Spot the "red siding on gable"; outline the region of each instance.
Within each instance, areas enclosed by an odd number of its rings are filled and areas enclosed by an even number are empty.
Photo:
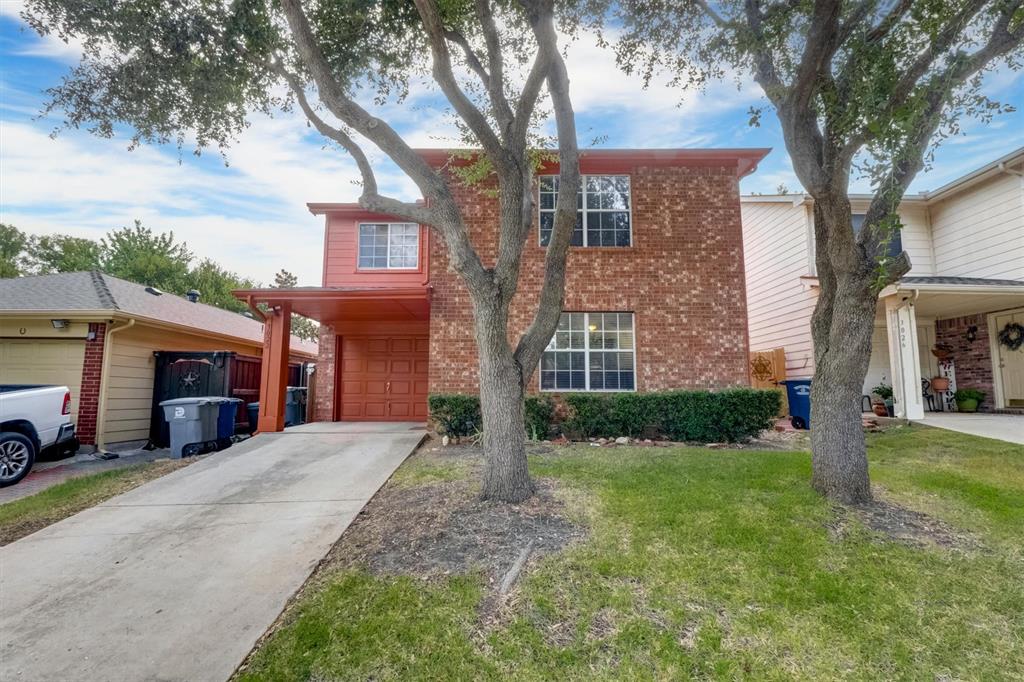
[[[323,287],[363,286],[374,287],[401,286],[415,286],[424,284],[426,279],[428,236],[426,228],[421,226],[419,267],[414,270],[359,270],[358,265],[358,224],[365,223],[406,222],[384,215],[362,212],[347,211],[343,213],[328,213],[325,220],[324,266]]]

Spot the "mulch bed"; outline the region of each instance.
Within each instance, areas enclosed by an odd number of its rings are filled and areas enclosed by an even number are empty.
[[[363,567],[380,575],[410,575],[426,579],[481,570],[495,587],[529,545],[531,560],[557,551],[585,535],[585,529],[567,518],[565,504],[556,498],[554,481],[539,478],[537,494],[519,505],[481,501],[479,497],[478,469],[483,465],[480,447],[468,443],[440,448],[429,442],[413,456],[441,461],[456,459],[467,466],[468,479],[415,485],[387,485],[375,495],[335,545],[327,559],[328,566]],[[530,447],[536,455],[549,449],[545,445]]]
[[[879,534],[887,540],[915,547],[937,546],[944,549],[964,551],[981,549],[981,543],[974,537],[924,513],[912,510],[884,498],[885,490],[875,485],[873,492],[874,498],[871,502],[837,507],[835,521],[829,528],[838,539],[847,534],[850,515],[854,516],[871,531]]]

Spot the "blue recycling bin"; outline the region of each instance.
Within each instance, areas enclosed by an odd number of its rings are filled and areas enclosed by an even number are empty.
[[[285,396],[285,426],[295,426],[305,423],[306,393],[306,387],[291,386],[287,386]]]
[[[810,425],[810,407],[811,379],[792,379],[781,381],[786,387],[789,409],[791,417],[791,423],[795,429],[808,429]]]
[[[219,410],[217,424],[217,443],[218,449],[224,449],[232,444],[232,439],[235,433],[235,420],[238,407],[242,400],[235,398],[220,398]]]

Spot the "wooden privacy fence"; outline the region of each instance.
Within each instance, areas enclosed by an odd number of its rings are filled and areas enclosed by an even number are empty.
[[[780,383],[786,379],[786,362],[784,348],[775,348],[775,349],[751,352],[749,366],[750,381],[753,388],[776,389],[782,393],[781,408],[781,416],[788,416],[788,405],[784,386]]]

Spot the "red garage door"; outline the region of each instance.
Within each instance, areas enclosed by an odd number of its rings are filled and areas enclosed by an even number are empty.
[[[411,336],[386,337],[366,336],[362,337],[343,337],[341,345],[340,414],[341,421],[427,421],[428,367],[428,338]]]

